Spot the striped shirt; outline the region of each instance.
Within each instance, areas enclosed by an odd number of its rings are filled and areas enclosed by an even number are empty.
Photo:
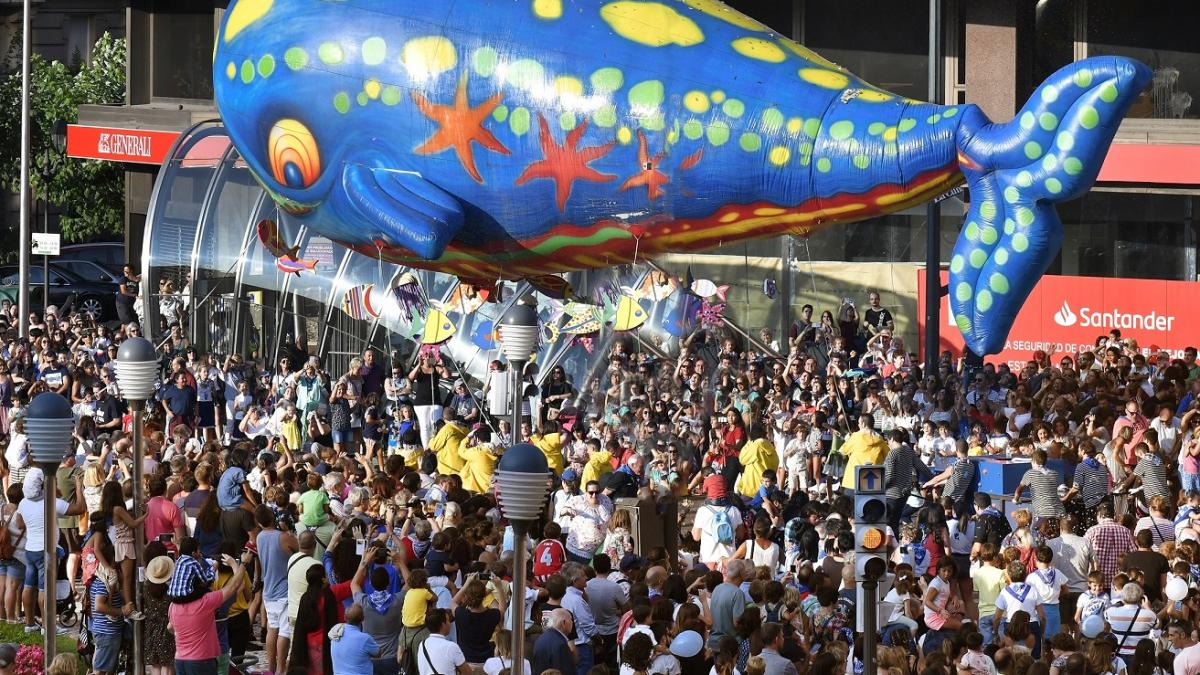
[[[1058,488],[1061,482],[1059,472],[1043,468],[1032,468],[1026,472],[1019,483],[1030,490],[1032,502],[1032,510],[1035,517],[1047,518],[1065,516],[1065,510],[1058,496]]]
[[[1108,496],[1110,488],[1110,473],[1103,463],[1095,461],[1093,467],[1092,462],[1086,459],[1076,466],[1073,485],[1078,491],[1079,496],[1086,508],[1094,508]]]
[[[888,452],[884,462],[884,473],[885,495],[889,498],[906,498],[909,494],[917,477],[918,466],[924,467],[914,449],[909,444],[905,444]]]
[[[1170,497],[1164,463],[1161,458],[1151,454],[1147,454],[1140,458],[1132,473],[1140,478],[1144,489],[1143,494],[1145,499],[1148,500],[1155,496]]]
[[[965,496],[974,481],[975,464],[968,459],[962,458],[953,465],[952,472],[945,485],[944,495],[957,502]]]
[[[1152,546],[1153,550],[1158,550],[1158,548],[1164,541],[1175,541],[1175,530],[1174,523],[1169,519],[1150,516],[1144,516],[1137,523],[1134,530],[1134,535],[1143,530],[1149,530],[1152,535]]]
[[[103,636],[121,635],[125,620],[112,617],[99,611],[96,600],[100,596],[107,596],[110,607],[120,609],[125,603],[119,590],[110,594],[107,586],[101,577],[97,574],[91,581],[89,587],[89,599],[91,603],[91,619],[89,627],[93,634]]]
[[[1118,656],[1127,658],[1132,656],[1139,641],[1148,638],[1156,622],[1155,613],[1139,604],[1133,605],[1119,605],[1108,608],[1104,613],[1105,618],[1120,643]]]

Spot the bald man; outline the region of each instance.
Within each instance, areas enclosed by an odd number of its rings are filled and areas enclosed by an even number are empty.
[[[553,669],[565,674],[575,673],[576,668],[567,637],[573,627],[572,617],[568,609],[554,609],[550,614],[549,627],[538,638],[534,646],[531,663],[534,674]]]

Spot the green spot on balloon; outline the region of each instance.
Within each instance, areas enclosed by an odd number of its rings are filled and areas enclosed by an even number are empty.
[[[943,117],[948,119],[953,117],[958,114],[958,109],[953,107],[947,109],[942,113]]]
[[[1004,231],[1005,235],[1011,235],[1015,232],[1016,224],[1014,220],[1010,218],[1007,218],[1004,223]]]
[[[272,55],[268,54],[260,58],[257,65],[259,75],[264,78],[270,77],[274,72],[276,68],[276,63],[275,59]]]
[[[747,152],[753,152],[759,150],[761,147],[761,139],[759,135],[751,132],[747,132],[742,134],[739,140],[740,147]]]
[[[1057,155],[1049,154],[1043,159],[1042,164],[1043,169],[1047,172],[1052,172],[1056,170],[1058,166]]]
[[[727,99],[722,107],[723,114],[736,119],[742,117],[745,111],[745,107],[744,103],[736,99]]]
[[[785,122],[785,116],[781,111],[775,108],[770,108],[763,112],[762,118],[763,130],[767,133],[775,133],[781,129]]]
[[[1101,87],[1099,95],[1102,101],[1109,103],[1114,102],[1117,98],[1119,93],[1115,85],[1111,82],[1107,82]]]
[[[960,282],[956,287],[955,292],[957,300],[963,302],[969,301],[973,294],[973,290],[970,284],[966,282]]]
[[[1033,129],[1036,123],[1036,116],[1031,112],[1027,111],[1022,114],[1020,118],[1020,126],[1027,130]]]
[[[975,249],[969,255],[969,261],[972,267],[977,269],[982,267],[987,261],[987,255],[983,250]]]
[[[1004,191],[1005,200],[1010,203],[1016,203],[1020,197],[1020,192],[1015,186],[1009,186]]]
[[[241,80],[246,84],[252,83],[255,77],[255,68],[253,63],[248,59],[243,61],[240,71]]]
[[[661,131],[665,126],[665,118],[661,112],[657,112],[654,114],[646,117],[642,117],[639,121],[642,128],[651,131]]]
[[[1054,103],[1058,98],[1059,92],[1057,88],[1053,86],[1047,85],[1042,89],[1041,94],[1042,100],[1048,103]]]
[[[531,116],[529,110],[523,107],[518,107],[509,115],[509,125],[512,132],[518,136],[522,136],[528,132],[530,128]]]
[[[1059,149],[1063,151],[1070,151],[1074,145],[1074,136],[1067,132],[1061,132],[1056,139],[1056,144]]]
[[[1063,167],[1065,172],[1070,175],[1077,175],[1082,171],[1083,167],[1082,161],[1074,157],[1070,157],[1063,161]]]
[[[509,108],[505,105],[501,104],[493,111],[492,116],[495,121],[499,123],[503,123],[508,119],[509,113]]]
[[[926,120],[928,124],[935,124],[941,120],[941,115],[939,114],[929,115]]]
[[[369,98],[365,92],[359,92],[356,97],[357,104],[361,107],[365,107],[369,102]]]
[[[1001,294],[1006,294],[1009,290],[1010,286],[1007,277],[1000,273],[993,273],[989,279],[989,287],[995,292]]]
[[[1032,174],[1028,171],[1021,171],[1017,176],[1015,181],[1018,186],[1023,188],[1027,188],[1031,186],[1033,182]]]
[[[323,42],[318,49],[318,56],[321,61],[328,65],[336,65],[341,63],[344,59],[344,52],[340,44],[333,42]]]
[[[994,261],[999,265],[1004,265],[1008,262],[1009,256],[1007,249],[1003,248],[999,248],[994,252],[993,257]]]
[[[723,145],[730,140],[730,130],[727,124],[722,121],[718,120],[711,123],[708,127],[706,132],[709,143],[718,147]]]
[[[484,77],[490,77],[494,72],[499,61],[499,56],[496,50],[491,47],[481,47],[475,51],[472,57],[472,66],[477,75]]]
[[[996,228],[991,226],[987,226],[981,230],[980,236],[982,243],[989,245],[994,245],[998,240],[999,234]]]
[[[616,125],[617,119],[616,107],[612,105],[603,105],[596,110],[593,116],[598,127],[605,128],[611,128]]]
[[[559,122],[560,127],[565,131],[572,131],[577,125],[577,119],[573,112],[565,112],[560,115]]]
[[[649,108],[657,108],[663,103],[664,97],[664,87],[661,81],[655,80],[649,80],[634,85],[630,90],[628,96],[629,103],[634,107]]]
[[[950,265],[951,272],[957,274],[962,272],[965,266],[965,261],[961,255],[956,255],[952,257]]]
[[[351,104],[349,96],[346,92],[340,92],[334,96],[333,105],[338,112],[344,114],[349,111]]]
[[[844,140],[850,137],[854,130],[854,126],[852,122],[847,120],[844,120],[833,123],[829,128],[829,135],[836,140]]]
[[[1056,178],[1050,177],[1045,182],[1045,186],[1048,192],[1052,194],[1059,194],[1063,188],[1061,181]]]
[[[703,136],[704,132],[703,124],[697,120],[692,119],[683,124],[683,132],[686,138],[693,140],[698,140]]]
[[[869,125],[868,129],[868,133],[873,136],[880,135],[888,126],[884,123],[880,122],[876,122]]]
[[[1018,233],[1013,235],[1011,244],[1014,251],[1021,253],[1027,250],[1029,244],[1028,237],[1022,233]]]
[[[810,118],[803,123],[803,133],[810,138],[816,138],[820,131],[821,123],[820,119],[814,118]]]
[[[1035,141],[1030,141],[1025,144],[1024,149],[1025,154],[1029,159],[1034,160],[1042,156],[1043,150],[1040,144]]]
[[[392,85],[386,85],[381,92],[381,100],[385,105],[392,106],[397,105],[401,99],[401,92],[400,88]],[[507,106],[500,106],[497,110],[504,109],[504,115],[507,116]],[[502,118],[497,121],[503,121]]]
[[[811,162],[811,154],[801,154],[799,160],[799,164],[802,166],[809,166]]]
[[[820,158],[817,162],[817,168],[819,172],[823,173],[827,173],[831,170],[832,166],[832,161],[828,158]]]
[[[1042,129],[1049,131],[1054,130],[1058,125],[1058,119],[1056,115],[1050,112],[1043,112],[1039,117],[1039,123]]]
[[[377,65],[383,62],[386,57],[386,41],[381,37],[371,37],[363,42],[361,50],[363,61],[365,65]]]
[[[602,93],[610,93],[618,90],[624,85],[624,76],[621,70],[611,67],[606,67],[598,70],[593,73],[590,78],[591,85],[595,91]]]
[[[963,233],[967,240],[972,242],[977,240],[979,236],[979,225],[974,221],[969,221],[966,225]]]
[[[972,330],[972,322],[965,316],[955,316],[955,322],[961,332],[967,333]]]
[[[902,133],[907,132],[911,130],[915,127],[917,123],[915,119],[909,118],[904,118],[899,122],[898,127],[898,131]]]
[[[1099,112],[1092,106],[1088,105],[1083,107],[1080,114],[1080,123],[1083,128],[1088,129],[1092,129],[1096,127],[1100,120]]]
[[[870,158],[865,155],[855,155],[852,161],[855,167],[861,170],[865,170],[870,164]]]
[[[797,148],[798,152],[803,155],[811,155],[813,148],[813,143],[806,141],[799,143]]]
[[[1016,211],[1016,219],[1019,226],[1026,227],[1030,226],[1035,221],[1035,214],[1030,208],[1020,207]]]
[[[294,71],[303,68],[308,64],[309,60],[308,54],[303,48],[293,47],[285,51],[284,60],[288,67]]]
[[[1087,69],[1082,69],[1074,73],[1073,80],[1076,85],[1080,87],[1085,88],[1091,85],[1093,78],[1092,72]]]
[[[976,299],[976,306],[979,311],[986,312],[992,307],[993,301],[993,296],[991,292],[985,289],[979,292]]]
[[[986,200],[980,204],[980,215],[986,220],[990,220],[994,218],[997,212],[996,204],[990,200]]]

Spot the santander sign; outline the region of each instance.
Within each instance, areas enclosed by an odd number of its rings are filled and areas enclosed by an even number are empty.
[[[1048,275],[1042,278],[1018,314],[1003,351],[986,360],[1021,364],[1030,359],[1034,351],[1042,350],[1059,354],[1072,354],[1094,348],[1096,338],[1116,328],[1123,337],[1136,340],[1141,351],[1148,354],[1151,344],[1178,356],[1186,346],[1200,345],[1200,316],[1189,310],[1200,287],[1200,283],[1194,282],[1059,276]],[[961,354],[963,341],[949,313],[948,300],[943,297],[941,310],[947,326],[941,332],[942,348]],[[918,288],[919,302],[924,303],[923,274],[919,273]]]

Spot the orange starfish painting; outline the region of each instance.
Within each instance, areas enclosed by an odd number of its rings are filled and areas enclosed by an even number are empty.
[[[512,154],[491,132],[483,127],[483,123],[499,105],[504,95],[498,92],[477,107],[471,108],[467,89],[468,77],[465,71],[460,80],[453,104],[445,105],[431,103],[421,92],[413,91],[411,95],[419,110],[439,125],[438,130],[413,152],[424,155],[434,154],[453,148],[464,168],[478,182],[484,182],[476,166],[471,143],[475,142],[495,152],[505,155]]]
[[[601,182],[615,180],[618,176],[601,173],[587,165],[605,155],[615,146],[615,141],[600,146],[578,149],[578,145],[589,125],[586,120],[569,133],[561,146],[556,143],[545,117],[539,114],[540,142],[544,158],[530,164],[516,181],[516,185],[523,185],[531,180],[542,178],[553,179],[556,184],[556,199],[559,210],[563,211],[572,190],[573,183],[578,180]]]
[[[649,200],[654,201],[666,192],[660,187],[670,181],[669,177],[657,169],[666,154],[665,151],[652,157],[649,154],[647,139],[643,131],[639,129],[638,134],[639,145],[638,158],[640,170],[624,182],[620,189],[622,191],[641,186],[647,186]]]

